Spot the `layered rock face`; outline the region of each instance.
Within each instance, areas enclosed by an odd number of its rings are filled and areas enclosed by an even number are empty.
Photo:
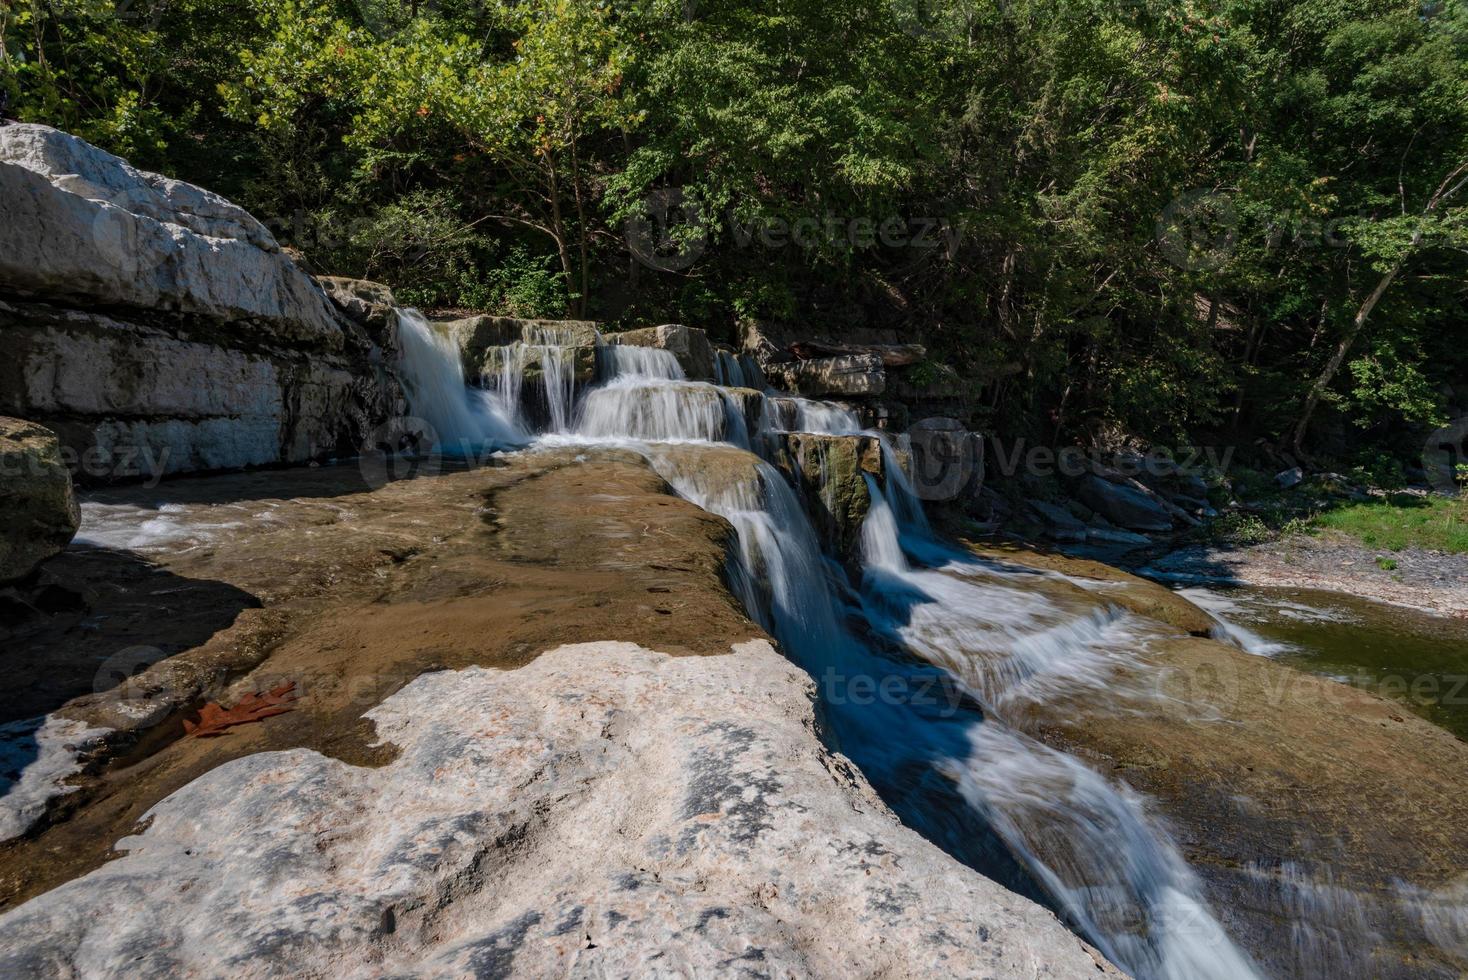
[[[80,520],[80,511],[73,493],[70,474],[62,461],[58,440],[53,433],[40,426],[17,419],[0,417],[0,512],[5,518],[0,525],[0,585],[25,578],[43,561],[59,553],[75,536]]]
[[[886,370],[881,356],[877,354],[854,354],[797,361],[766,370],[777,372],[786,387],[803,395],[814,396],[876,396],[883,393],[887,386]]]
[[[364,331],[339,314],[320,286],[290,259],[256,218],[217,195],[189,184],[142,172],[75,137],[40,125],[13,125],[0,129],[0,327],[10,356],[0,371],[0,411],[44,422],[58,432],[68,463],[83,480],[98,481],[304,461],[356,453],[373,427],[397,411],[395,386],[383,368],[381,350]]]

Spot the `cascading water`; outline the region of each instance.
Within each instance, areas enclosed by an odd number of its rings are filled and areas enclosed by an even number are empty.
[[[1186,980],[1254,977],[1254,968],[1228,938],[1206,905],[1201,886],[1167,834],[1151,822],[1137,796],[1113,785],[1075,759],[1016,730],[1006,720],[1025,704],[1071,696],[1082,689],[1105,690],[1116,674],[1117,661],[1108,651],[1135,645],[1139,639],[1128,617],[1105,613],[1076,617],[1042,596],[993,578],[993,573],[958,556],[941,571],[910,566],[890,499],[897,481],[890,481],[885,495],[868,476],[874,507],[863,529],[866,619],[879,632],[925,659],[946,667],[980,705],[985,720],[966,726],[967,752],[936,762],[1068,918],[1117,963],[1138,976]]]
[[[459,347],[452,338],[437,331],[416,309],[399,309],[397,313],[399,346],[401,353],[398,375],[403,385],[413,412],[433,427],[437,436],[438,450],[446,455],[470,457],[486,451],[523,445],[530,439],[501,399],[488,392],[467,386]]]
[[[616,379],[589,392],[584,400],[576,432],[579,436],[603,440],[726,442],[748,448],[749,442],[747,427],[740,411],[718,387],[702,383],[654,380],[636,376]]]
[[[597,355],[599,375],[605,381],[629,381],[635,379],[646,381],[673,381],[684,380],[686,376],[675,355],[668,351],[660,349],[617,345],[608,345],[598,349]]]
[[[671,353],[609,345],[596,351],[601,384],[587,391],[572,412],[574,387],[557,388],[563,411],[550,411],[554,440],[635,445],[682,496],[731,521],[740,547],[733,584],[748,609],[817,680],[833,737],[905,820],[960,858],[1051,904],[1122,967],[1142,978],[1241,978],[1254,972],[1209,912],[1196,879],[1165,832],[1150,819],[1141,800],[1069,757],[1029,737],[1010,720],[1024,705],[1108,686],[1116,677],[1119,651],[1137,646],[1139,626],[1128,616],[1066,606],[1025,587],[1019,576],[970,559],[930,537],[924,516],[890,440],[878,432],[886,481],[867,476],[872,504],[862,530],[862,582],[854,594],[840,565],[826,555],[801,501],[778,468],[743,449],[775,443],[783,430],[854,436],[864,433],[854,412],[830,403],[774,396],[764,399],[761,430],[750,434],[737,403],[719,386],[687,381]],[[502,415],[511,395],[519,399],[527,357],[506,358],[493,388]],[[719,356],[718,374],[728,382],[748,379],[733,357]],[[547,378],[566,361],[546,351],[537,357]],[[845,625],[853,614],[865,622],[862,640]]]
[[[573,421],[575,388],[575,367],[572,353],[575,337],[570,331],[532,325],[525,327],[521,341],[504,347],[491,349],[481,380],[495,396],[498,402],[524,423],[524,388],[528,371],[533,366],[539,368],[538,387],[544,404],[547,431],[561,433],[568,431]]]

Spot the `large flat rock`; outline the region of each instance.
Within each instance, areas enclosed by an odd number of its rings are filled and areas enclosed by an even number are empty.
[[[256,754],[218,768],[153,807],[146,830],[118,844],[125,856],[0,918],[0,971],[8,975],[149,975],[364,976],[720,975],[745,969],[764,975],[1065,977],[1118,975],[1048,912],[979,876],[899,824],[850,765],[817,738],[808,679],[762,640],[721,656],[681,660],[621,642],[562,647],[513,672],[474,668],[423,675],[368,714],[398,756],[382,768],[352,766],[306,750]]]
[[[141,171],[78,138],[46,126],[21,124],[0,127],[0,280],[9,290],[60,302],[173,311],[228,322],[250,321],[258,329],[280,339],[328,350],[342,349],[343,333],[323,290],[284,253],[260,222],[220,196],[190,184]]]

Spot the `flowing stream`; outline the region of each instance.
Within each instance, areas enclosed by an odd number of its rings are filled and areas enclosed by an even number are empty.
[[[1252,960],[1231,940],[1168,831],[1139,795],[1027,732],[1026,708],[1080,695],[1122,704],[1147,692],[1127,690],[1125,677],[1157,627],[1149,622],[1046,586],[1064,577],[997,565],[948,546],[931,534],[903,470],[900,448],[881,432],[864,432],[856,415],[843,406],[746,388],[764,383],[752,365],[720,352],[715,373],[723,385],[690,381],[668,351],[607,345],[596,347],[597,383],[578,391],[568,378],[574,354],[542,336],[489,353],[486,391],[464,391],[464,373],[430,325],[406,316],[405,368],[413,404],[441,433],[521,444],[526,418],[545,418],[539,438],[545,444],[610,444],[635,448],[683,497],[727,519],[737,531],[739,552],[730,580],[748,610],[816,680],[831,738],[906,821],[952,854],[1022,893],[1047,903],[1124,970],[1140,978],[1231,980],[1261,975]],[[777,464],[781,437],[790,432],[881,441],[883,472],[863,474],[870,500],[854,562],[843,563],[816,531],[807,504]],[[521,404],[527,366],[541,364],[541,410],[528,413]],[[1241,625],[1221,626],[1240,645],[1273,643]]]

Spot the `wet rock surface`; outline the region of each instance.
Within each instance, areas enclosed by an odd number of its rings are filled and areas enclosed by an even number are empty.
[[[871,507],[871,494],[865,478],[871,476],[879,481],[885,478],[883,460],[879,444],[874,437],[791,433],[783,437],[789,464],[799,484],[817,530],[842,558],[852,559],[858,555],[862,523]]]
[[[0,845],[0,907],[100,863],[152,803],[225,760],[265,749],[306,746],[357,762],[379,758],[361,714],[425,670],[475,665],[518,666],[556,645],[602,639],[659,644],[669,654],[726,652],[730,643],[759,634],[721,585],[729,526],[676,498],[636,454],[609,452],[577,464],[577,453],[525,454],[500,467],[394,482],[374,491],[356,466],[173,481],[159,488],[108,491],[89,497],[81,538],[46,569],[56,586],[81,600],[75,608],[6,625],[0,678],[19,712],[51,712],[112,733],[90,753],[73,792],[58,798],[26,839]],[[277,687],[283,678],[298,681],[304,694],[293,712],[214,740],[182,739],[181,720],[207,699],[230,704],[245,693]]]
[[[840,976],[877,965],[890,975],[1070,976],[1115,973],[1049,913],[967,869],[898,824],[851,766],[820,742],[808,678],[766,644],[723,586],[731,528],[675,496],[639,455],[612,450],[520,453],[499,467],[401,481],[370,491],[354,467],[223,477],[92,496],[82,542],[62,556],[56,577],[89,597],[87,614],[35,623],[17,637],[24,655],[5,680],[22,686],[64,664],[82,675],[143,640],[184,649],[105,690],[57,706],[53,719],[110,729],[26,836],[0,844],[0,972],[252,972],[324,976],[346,963],[397,974],[491,973],[532,976],[583,967],[616,975],[738,968]],[[212,740],[180,738],[179,720],[205,699],[225,704],[288,680],[299,686],[294,710]],[[146,577],[198,587],[102,595],[124,557]],[[172,600],[196,613],[213,602],[216,622],[140,615]],[[756,458],[729,448],[730,463],[747,469]]]
[[[676,357],[688,380],[711,382],[716,379],[715,353],[703,329],[674,324],[628,331],[607,336],[606,340],[609,344],[648,347],[670,351]]]
[[[1025,726],[1034,736],[1116,776],[1154,801],[1192,866],[1198,870],[1225,925],[1270,975],[1304,976],[1455,977],[1468,966],[1468,946],[1449,924],[1461,915],[1459,891],[1468,862],[1468,839],[1459,830],[1468,819],[1468,804],[1453,787],[1468,763],[1468,745],[1390,701],[1206,638],[1162,632],[1119,654],[1103,700],[1092,690],[1031,705]],[[1206,614],[1167,590],[1090,561],[991,548],[984,556],[1064,575],[1082,583],[1094,603],[1115,605],[1195,633],[1206,633]],[[1272,941],[1284,922],[1294,941]]]

